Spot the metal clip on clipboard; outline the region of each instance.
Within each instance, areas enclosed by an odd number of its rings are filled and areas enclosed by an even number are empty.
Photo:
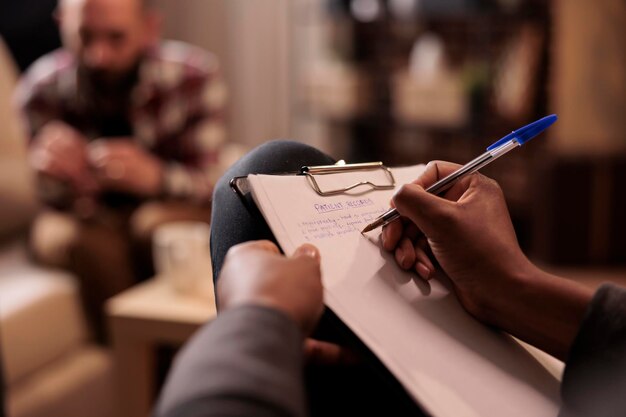
[[[321,196],[329,196],[346,193],[356,188],[363,186],[367,186],[372,190],[380,190],[393,189],[395,186],[395,179],[390,169],[381,162],[377,162],[350,164],[346,164],[342,161],[336,164],[324,166],[302,167],[300,174],[306,176],[313,189]],[[339,189],[323,191],[315,178],[316,175],[324,175],[335,174],[354,171],[374,171],[376,170],[382,170],[389,181],[387,184],[376,184],[368,180],[360,181]]]
[[[305,175],[309,183],[316,193],[322,196],[331,196],[346,193],[359,187],[367,186],[371,190],[386,190],[395,188],[395,179],[391,170],[381,162],[346,164],[342,159],[334,165],[314,166],[305,166],[301,168],[299,172],[282,174],[277,175]],[[382,170],[388,182],[383,184],[378,184],[368,180],[360,181],[339,189],[323,190],[317,181],[316,176],[335,174],[358,171],[375,171]],[[234,192],[245,202],[246,200],[245,196],[250,193],[250,188],[247,176],[231,178],[230,185]]]

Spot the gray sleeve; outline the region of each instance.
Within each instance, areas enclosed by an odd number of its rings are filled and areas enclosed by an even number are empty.
[[[626,290],[608,283],[598,289],[591,302],[578,334],[571,348],[563,378],[562,389],[563,407],[562,416],[612,416],[623,415],[626,411]]]
[[[303,337],[298,327],[285,314],[266,308],[249,306],[236,308],[220,314],[218,318],[198,332],[177,357],[156,407],[155,416],[161,417],[256,416],[306,416],[303,376],[302,344]]]

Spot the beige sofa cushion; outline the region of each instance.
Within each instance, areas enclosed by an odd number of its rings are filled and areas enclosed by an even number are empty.
[[[17,113],[12,103],[12,97],[16,83],[17,75],[12,59],[0,38],[0,239],[4,239],[22,229],[32,219],[36,206],[34,179],[33,175],[28,165],[26,155],[26,135]]]
[[[113,417],[118,415],[112,358],[109,352],[101,348],[92,346],[85,346],[74,351],[41,370],[37,374],[8,389],[7,410],[11,417],[51,417],[55,416],[70,417]]]
[[[41,269],[27,262],[25,251],[19,244],[0,252],[0,340],[2,344],[0,350],[3,354],[6,383],[10,387],[33,372],[57,359],[86,341],[87,334],[78,295],[77,286],[73,278],[64,273]]]

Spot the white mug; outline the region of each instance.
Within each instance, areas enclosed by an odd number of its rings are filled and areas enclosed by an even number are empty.
[[[202,222],[183,221],[164,224],[155,231],[153,242],[153,248],[155,267],[158,276],[168,281],[177,292],[188,295],[195,295],[212,298],[213,293],[212,278],[212,271],[209,246],[210,228],[208,224]]]

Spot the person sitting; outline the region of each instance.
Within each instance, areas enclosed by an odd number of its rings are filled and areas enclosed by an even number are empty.
[[[153,230],[164,222],[179,220],[210,221],[210,202],[214,184],[221,174],[219,167],[221,151],[226,139],[224,123],[225,90],[216,57],[200,49],[180,42],[160,41],[160,16],[148,0],[60,0],[58,16],[64,48],[42,57],[23,75],[15,97],[30,134],[29,160],[37,175],[41,199],[45,207],[32,226],[30,245],[35,259],[42,263],[71,270],[80,278],[86,306],[98,334],[103,334],[102,307],[103,301],[152,273],[150,242]]]
[[[427,194],[424,189],[457,169],[458,165],[446,162],[432,162],[418,179],[402,187],[394,196],[393,203],[404,219],[385,226],[382,236],[382,247],[394,254],[400,268],[416,271],[423,279],[431,279],[435,268],[439,268],[450,278],[456,295],[467,312],[482,322],[499,328],[565,361],[566,366],[562,384],[562,416],[618,416],[626,409],[626,369],[626,290],[609,284],[602,285],[596,292],[576,282],[546,273],[532,263],[519,247],[502,192],[496,182],[476,172],[459,181],[442,196]],[[155,416],[305,416],[315,407],[314,400],[307,397],[304,371],[306,339],[318,326],[324,314],[319,251],[312,245],[303,245],[286,258],[272,241],[262,240],[236,244],[226,250],[221,244],[212,248],[214,256],[227,252],[218,262],[217,290],[219,313],[216,320],[203,328],[187,345],[177,359],[155,409]],[[254,172],[283,171],[290,165],[291,170],[305,159],[323,160],[329,158],[316,150],[296,143],[270,143],[254,151],[232,167],[216,189],[214,203],[214,226],[225,220],[250,221],[254,227],[246,237],[271,233],[264,224],[253,224],[257,213],[251,205],[234,211],[237,197],[226,193],[226,180],[247,170]],[[224,233],[230,226],[223,225],[213,233]],[[364,396],[353,400],[368,403],[369,399]],[[336,359],[340,351],[329,349]],[[494,258],[494,251],[503,255]]]

